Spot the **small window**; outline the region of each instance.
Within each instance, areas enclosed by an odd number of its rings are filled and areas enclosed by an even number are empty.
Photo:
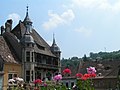
[[[17,77],[17,74],[14,74],[14,77]]]
[[[33,69],[31,72],[31,77],[33,82]]]
[[[112,69],[111,68],[110,66],[107,66],[103,69],[108,70]]]
[[[74,85],[74,82],[71,82],[71,87],[75,86]]]
[[[41,50],[45,50],[45,47],[41,46],[40,45],[36,43],[37,47]]]
[[[32,62],[34,62],[34,52],[32,52]]]
[[[26,53],[26,62],[30,62],[30,52],[28,50]]]
[[[13,79],[12,74],[8,74],[8,79],[12,79],[12,77]]]
[[[30,71],[26,71],[26,81],[29,82],[30,80]]]
[[[27,47],[31,46],[29,45],[31,44],[27,43]]]
[[[34,47],[34,44],[32,44],[32,47]]]
[[[17,78],[17,74],[15,73],[9,73],[8,76],[8,80],[11,79],[15,78],[16,76]]]
[[[66,82],[66,86],[68,89],[68,82]]]

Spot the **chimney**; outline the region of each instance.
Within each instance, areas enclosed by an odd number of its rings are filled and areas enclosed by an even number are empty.
[[[5,30],[6,32],[10,32],[12,29],[12,19],[11,19],[7,20],[7,22],[5,24]]]
[[[2,36],[5,30],[4,26],[1,26],[1,34]]]

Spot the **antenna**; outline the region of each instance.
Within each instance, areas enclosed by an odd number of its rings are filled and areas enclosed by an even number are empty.
[[[105,53],[106,51],[106,47],[104,47]]]

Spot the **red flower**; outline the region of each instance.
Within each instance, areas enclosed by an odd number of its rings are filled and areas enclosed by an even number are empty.
[[[78,73],[76,75],[77,78],[81,78],[83,75],[84,74]]]
[[[89,78],[90,78],[90,74],[84,74],[84,77]]]
[[[94,73],[90,74],[90,77],[96,77],[96,75],[97,74]]]
[[[34,82],[34,84],[42,84],[42,80],[38,79],[37,78]]]
[[[82,76],[81,79],[83,80],[87,80],[88,78],[84,76]]]
[[[71,74],[71,70],[67,68],[63,70],[63,74]]]

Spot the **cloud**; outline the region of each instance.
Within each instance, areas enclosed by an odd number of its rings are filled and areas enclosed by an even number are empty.
[[[82,27],[75,29],[75,31],[80,33],[86,37],[90,37],[92,34],[92,30],[86,28],[82,26]]]
[[[18,23],[19,19],[20,21],[20,16],[16,13],[12,13],[8,15],[8,19],[12,19],[14,23]]]
[[[109,10],[113,12],[120,12],[120,0],[115,0],[115,1],[111,3],[110,0],[72,0],[72,4],[76,7],[77,6],[78,7],[85,8],[98,9],[105,10]]]
[[[56,13],[54,13],[51,11],[48,12],[48,16],[50,17],[48,21],[44,22],[42,25],[44,29],[48,30],[53,29],[61,25],[67,24],[71,22],[72,21],[74,21],[72,20],[76,17],[75,16],[72,10],[70,9],[69,9],[65,12],[64,12],[60,15]]]

